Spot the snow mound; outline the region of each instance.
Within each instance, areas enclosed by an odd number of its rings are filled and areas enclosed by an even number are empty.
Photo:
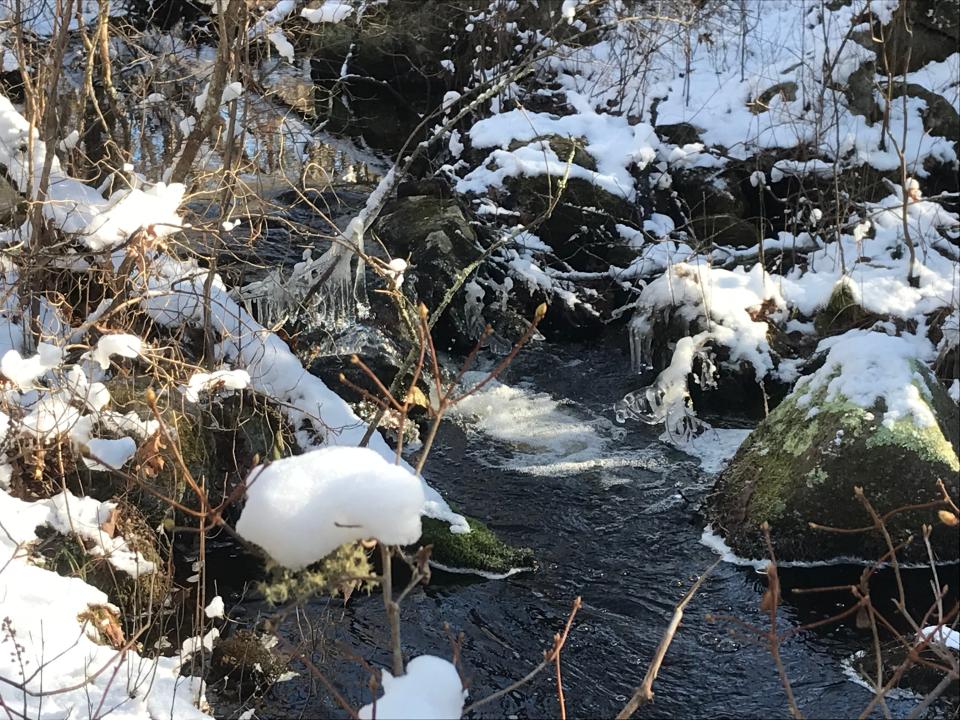
[[[480,120],[471,127],[469,134],[473,148],[495,148],[486,161],[458,182],[457,191],[481,193],[490,187],[501,187],[506,177],[548,175],[580,177],[615,195],[630,197],[634,189],[634,180],[629,168],[634,165],[641,169],[654,160],[659,142],[651,126],[643,122],[631,127],[626,118],[604,113],[598,113],[584,106],[578,114],[560,117],[545,113],[536,113],[514,110]],[[596,160],[596,172],[577,165],[568,165],[567,158],[559,158],[544,138],[549,136],[584,138],[584,151]],[[508,149],[516,141],[528,143],[513,150]]]
[[[300,569],[323,558],[345,543],[361,539],[375,538],[385,543],[404,545],[416,542],[421,534],[420,516],[424,506],[424,493],[419,479],[406,469],[389,463],[378,453],[370,449],[351,447],[330,447],[283,459],[254,469],[248,479],[247,503],[235,528],[242,537],[259,545],[277,562],[292,569]]]
[[[953,650],[960,651],[960,632],[950,628],[942,626],[930,626],[924,628],[920,631],[919,636],[930,641],[941,643],[948,648]]]
[[[824,365],[814,373],[799,380],[796,389],[801,405],[806,405],[821,390],[826,390],[826,401],[847,401],[868,411],[882,399],[886,409],[882,423],[891,428],[898,420],[910,418],[917,427],[928,427],[936,424],[936,420],[930,408],[924,379],[919,369],[919,360],[932,354],[932,345],[925,338],[914,336],[892,336],[882,333],[863,330],[851,330],[839,336],[827,338],[819,343],[819,349],[828,351]]]
[[[382,670],[382,683],[384,694],[375,704],[366,705],[359,710],[360,720],[370,720],[375,717],[379,720],[442,720],[461,717],[466,692],[463,688],[461,679],[454,665],[448,661],[434,656],[425,655],[415,658],[408,663],[405,674],[395,678],[387,670]]]

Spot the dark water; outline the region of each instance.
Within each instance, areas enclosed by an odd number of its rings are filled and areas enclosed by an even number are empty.
[[[661,444],[649,427],[614,427],[612,404],[634,385],[626,356],[617,345],[541,346],[524,352],[504,381],[567,400],[562,411],[600,438],[599,454],[614,460],[605,467],[580,466],[574,471],[527,473],[517,467],[539,462],[535,454],[520,454],[516,447],[449,423],[427,465],[427,477],[454,506],[485,521],[506,540],[535,548],[541,568],[497,582],[437,573],[429,587],[415,590],[402,605],[403,648],[407,658],[427,653],[450,657],[450,640],[444,624],[464,635],[462,658],[473,701],[510,684],[534,667],[564,622],[575,596],[583,596],[583,606],[561,659],[568,714],[572,717],[613,717],[642,678],[679,598],[716,556],[699,542],[703,525],[696,506],[710,482],[691,459]],[[768,617],[758,608],[765,578],[752,569],[721,564],[690,604],[655,685],[655,703],[639,710],[638,717],[787,717],[784,694],[768,650],[727,621],[708,621],[707,615],[732,616],[765,629]],[[352,652],[381,667],[390,666],[381,596],[354,596],[345,608],[338,602],[318,601],[283,626],[292,642],[317,634],[315,659],[355,706],[368,702],[367,674]],[[844,624],[799,633],[782,646],[783,661],[801,709],[809,718],[858,716],[871,694],[846,678],[840,662],[870,644],[869,632]],[[306,676],[276,685],[259,703],[258,718],[344,716],[323,689]],[[544,672],[530,684],[478,710],[473,717],[557,717],[559,712],[552,673]],[[848,594],[793,597],[788,591],[777,622],[784,628],[825,617],[848,605]],[[916,700],[888,700],[893,716],[906,716]],[[837,573],[800,579],[810,585],[837,582]],[[955,568],[943,571],[941,580],[957,587]],[[928,572],[913,578],[920,589],[926,585]],[[246,608],[251,615],[268,610],[253,603]]]

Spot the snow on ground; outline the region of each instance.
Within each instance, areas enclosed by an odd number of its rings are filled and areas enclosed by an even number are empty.
[[[140,557],[130,552],[121,538],[107,536],[100,528],[114,506],[67,493],[32,503],[21,501],[0,490],[0,595],[3,599],[3,621],[0,630],[0,677],[9,682],[0,683],[0,698],[5,706],[31,719],[44,720],[107,715],[154,720],[163,717],[194,719],[210,717],[196,707],[204,702],[199,678],[181,676],[179,657],[147,659],[131,648],[121,653],[101,641],[91,611],[110,607],[107,595],[77,578],[64,577],[39,565],[30,555],[29,545],[37,541],[35,528],[48,524],[60,532],[76,532],[94,542],[95,555],[100,551],[122,572],[148,572],[154,569]]]
[[[848,37],[856,30],[870,31],[861,19],[868,8],[880,18],[889,18],[899,3],[858,0],[833,9],[787,0],[749,0],[743,3],[719,4],[686,27],[664,15],[621,24],[601,42],[571,50],[545,61],[547,66],[559,72],[558,80],[574,105],[625,113],[660,126],[689,123],[700,129],[700,139],[706,148],[721,148],[721,157],[746,159],[759,150],[810,146],[832,165],[835,159],[851,165],[868,164],[882,171],[899,168],[899,158],[889,142],[884,147],[881,123],[871,124],[848,108],[846,97],[837,88],[865,63],[876,59],[874,53]],[[925,178],[924,161],[930,157],[949,162],[956,160],[951,139],[925,134],[921,115],[927,104],[916,97],[907,102],[909,173]],[[956,103],[956,54],[942,63],[933,63],[908,77],[935,92],[946,92],[948,101]],[[890,110],[890,127],[902,128],[904,107],[899,100]],[[601,10],[606,21],[615,22],[618,10],[615,2]],[[686,151],[669,160],[667,165],[691,162]],[[673,148],[665,145],[660,158],[666,160]]]
[[[455,666],[447,660],[433,656],[418,656],[407,664],[405,675],[394,677],[386,670],[381,670],[383,694],[376,702],[363,706],[358,713],[361,720],[370,720],[375,717],[379,720],[403,720],[409,718],[417,718],[421,720],[442,720],[460,717],[467,694]]]
[[[247,480],[247,501],[235,528],[242,537],[259,545],[277,562],[292,569],[300,569],[323,558],[344,544],[361,539],[374,538],[391,545],[411,545],[419,539],[421,532],[420,515],[424,505],[423,488],[417,477],[406,469],[389,462],[373,450],[357,447],[329,447],[276,461],[253,469]]]

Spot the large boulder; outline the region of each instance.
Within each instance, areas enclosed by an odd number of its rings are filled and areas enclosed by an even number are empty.
[[[845,557],[876,561],[888,551],[880,532],[841,533],[810,528],[810,522],[834,528],[859,528],[874,524],[856,494],[858,486],[880,516],[906,506],[935,502],[942,497],[937,482],[943,480],[952,496],[958,498],[958,407],[926,366],[905,354],[906,339],[853,330],[857,337],[834,343],[826,364],[783,401],[747,439],[717,483],[709,502],[709,520],[738,555],[757,558],[766,556],[761,524],[769,522],[778,559],[786,561],[827,561]],[[940,560],[956,560],[960,554],[957,532],[937,521],[937,507],[900,512],[885,521],[894,543],[901,543],[912,533],[915,540],[897,554],[901,560],[923,562],[928,554],[920,537],[922,523],[934,525],[931,542]],[[841,351],[863,341],[859,362]],[[865,408],[864,398],[872,395],[876,386],[875,400]],[[883,390],[900,387],[891,394]]]

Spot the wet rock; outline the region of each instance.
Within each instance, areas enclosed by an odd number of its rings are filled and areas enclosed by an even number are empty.
[[[786,81],[774,85],[760,93],[755,100],[751,101],[748,106],[755,115],[767,111],[771,102],[775,97],[779,97],[788,102],[796,100],[798,85],[792,81]]]
[[[864,494],[880,515],[905,506],[931,502],[941,498],[936,481],[941,478],[956,498],[960,465],[957,454],[960,411],[930,371],[917,364],[919,399],[928,404],[938,421],[934,426],[918,428],[910,417],[896,421],[891,428],[882,424],[882,401],[868,411],[843,400],[826,401],[824,388],[811,398],[800,390],[788,396],[749,436],[718,481],[710,500],[710,519],[738,555],[756,558],[766,556],[760,525],[769,522],[779,560],[827,561],[843,557],[876,560],[888,550],[879,532],[835,533],[809,528],[811,522],[838,528],[854,528],[872,525],[870,517],[855,496],[855,487],[863,487]],[[938,522],[936,508],[899,513],[886,522],[895,545],[912,533],[918,539],[923,522],[934,526],[931,542],[940,560],[956,560],[960,554],[956,532]],[[897,553],[901,560],[925,562],[927,552],[919,539]]]
[[[680,146],[700,142],[700,131],[697,127],[690,123],[678,123],[674,124],[660,124],[656,126],[656,133],[665,141]]]
[[[546,216],[534,229],[535,234],[553,249],[555,256],[575,270],[583,272],[604,272],[612,265],[623,267],[629,265],[637,252],[627,244],[616,229],[618,223],[636,224],[640,220],[641,204],[609,192],[585,179],[573,177],[567,179],[565,188],[557,199],[559,178],[540,176],[511,178],[505,184],[512,197],[504,202],[504,207],[513,208],[520,212],[519,221],[527,226]],[[563,161],[578,151],[574,147],[563,154],[559,150],[558,155]]]
[[[376,224],[376,230],[391,256],[406,259],[410,266],[405,273],[404,292],[413,291],[417,300],[424,303],[431,311],[441,305],[448,291],[461,281],[464,270],[482,255],[477,243],[477,234],[457,202],[432,195],[417,195],[398,199],[388,205]],[[465,313],[466,297],[461,287],[435,328],[435,340],[443,349],[451,345],[470,347],[477,338]]]
[[[458,571],[474,572],[481,575],[503,576],[513,571],[534,569],[536,565],[533,551],[528,548],[511,546],[503,542],[484,524],[474,518],[467,518],[471,533],[456,534],[450,532],[448,523],[424,517],[421,522],[423,528],[420,545],[433,545],[431,560],[441,567]]]

